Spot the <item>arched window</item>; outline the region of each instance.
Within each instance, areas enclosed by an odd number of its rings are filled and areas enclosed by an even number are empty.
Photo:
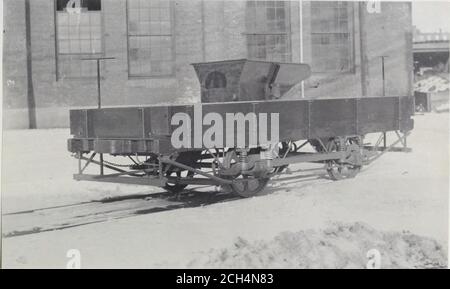
[[[227,85],[227,83],[225,75],[223,73],[215,71],[213,71],[207,75],[205,82],[205,87],[206,89],[219,88],[225,88]]]

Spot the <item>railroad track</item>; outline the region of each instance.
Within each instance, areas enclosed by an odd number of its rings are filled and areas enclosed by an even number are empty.
[[[171,210],[204,206],[222,202],[232,201],[241,199],[234,194],[226,192],[216,192],[213,187],[205,187],[185,191],[177,196],[171,196],[166,192],[147,194],[128,195],[59,206],[7,213],[2,216],[2,237],[8,238],[25,235],[66,229],[96,223],[125,218],[146,214],[156,213]],[[332,182],[322,177],[326,174],[320,169],[296,170],[290,175],[281,175],[276,177],[278,182],[269,187],[267,193],[282,190],[287,187],[304,187],[323,182]]]
[[[188,191],[176,197],[167,195],[167,193],[157,193],[149,195],[133,195],[79,203],[61,206],[43,208],[31,210],[16,212],[3,215],[3,236],[4,238],[64,229],[95,223],[124,218],[143,214],[147,214],[188,207],[195,207],[230,200],[238,198],[228,193],[218,193],[214,194],[210,192],[198,191]]]

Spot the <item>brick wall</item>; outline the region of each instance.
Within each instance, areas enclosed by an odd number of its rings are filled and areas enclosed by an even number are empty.
[[[174,2],[175,72],[174,77],[128,79],[127,44],[126,0],[102,0],[105,56],[115,57],[115,61],[109,61],[104,65],[102,85],[103,106],[132,105],[200,101],[199,84],[190,63],[217,60],[243,58],[247,56],[245,29],[245,1],[217,1],[183,0]],[[386,60],[386,95],[403,95],[411,93],[412,50],[411,37],[411,3],[382,3],[381,14],[370,14],[356,2],[353,20],[354,34],[354,68],[351,72],[334,74],[315,74],[304,84],[307,97],[326,97],[361,96],[361,59],[367,59],[366,80],[368,95],[382,95],[380,55],[390,55]],[[54,0],[31,0],[31,9],[34,93],[36,98],[38,127],[68,127],[68,109],[77,107],[96,106],[96,79],[56,79]],[[4,128],[26,128],[28,121],[26,95],[26,77],[25,24],[24,0],[4,0],[4,110]],[[291,45],[293,62],[300,62],[300,9],[298,1],[289,3],[291,14]],[[311,63],[309,2],[303,1],[303,62]],[[361,33],[366,40],[361,50]],[[299,91],[290,95],[299,98]]]
[[[403,2],[381,2],[381,13],[368,13],[365,3],[354,2],[354,16],[353,20],[354,34],[354,46],[353,50],[354,70],[348,73],[326,74],[315,73],[305,84],[305,96],[310,97],[349,97],[363,96],[361,74],[365,74],[367,90],[366,96],[379,96],[383,94],[382,89],[381,56],[388,56],[385,60],[385,95],[390,96],[412,94],[412,73],[413,69],[412,50],[412,30],[411,3]],[[303,39],[304,45],[304,62],[311,63],[310,38],[308,31],[310,31],[310,17],[309,13],[304,13],[304,35]],[[361,59],[367,67],[361,71]],[[305,2],[303,10],[308,10],[309,3]],[[364,38],[361,44],[361,37]]]

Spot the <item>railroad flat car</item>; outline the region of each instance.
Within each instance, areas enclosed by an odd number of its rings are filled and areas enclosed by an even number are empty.
[[[354,177],[363,165],[375,159],[388,150],[408,151],[406,139],[413,126],[414,99],[408,96],[382,97],[299,99],[283,99],[286,94],[294,94],[298,83],[310,76],[309,66],[305,64],[281,63],[241,59],[235,60],[192,64],[200,81],[202,102],[198,104],[124,107],[70,110],[70,129],[73,136],[68,142],[68,148],[79,161],[79,171],[73,178],[81,180],[149,185],[163,187],[170,192],[178,193],[188,185],[211,185],[222,186],[243,197],[252,196],[263,190],[272,176],[283,173],[289,164],[308,162],[323,163],[330,177],[335,180]],[[364,135],[379,132],[379,138],[371,145],[364,142]],[[100,166],[99,174],[87,174],[85,169],[92,164]],[[386,139],[386,132],[394,132],[397,140],[388,145]],[[120,157],[130,163],[115,161]],[[315,150],[306,150],[306,146]]]

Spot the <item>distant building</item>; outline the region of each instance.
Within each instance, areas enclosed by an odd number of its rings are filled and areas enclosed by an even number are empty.
[[[313,76],[304,84],[304,96],[309,97],[354,97],[382,95],[381,56],[386,56],[386,66],[385,95],[412,95],[412,39],[411,2],[382,2],[379,7],[372,7],[373,2],[273,1],[220,1],[196,0],[186,1],[122,0],[4,0],[4,124],[6,128],[28,128],[27,72],[31,71],[38,127],[66,127],[68,123],[68,109],[78,107],[95,107],[97,91],[95,63],[80,58],[99,56],[115,57],[101,66],[103,101],[104,106],[141,105],[164,103],[200,101],[200,86],[190,63],[207,61],[244,58],[288,62],[305,62],[312,66]],[[26,34],[26,1],[30,4],[31,65],[27,65]],[[300,89],[296,96],[302,97]]]

